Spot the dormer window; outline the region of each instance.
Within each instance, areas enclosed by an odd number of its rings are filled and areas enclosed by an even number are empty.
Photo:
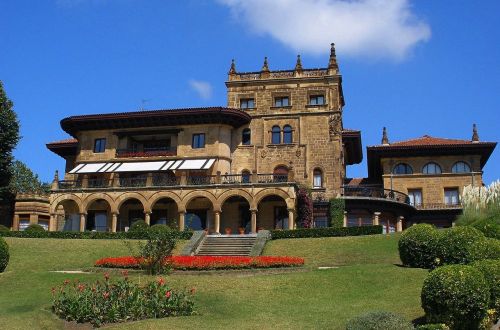
[[[323,105],[325,104],[325,100],[324,95],[311,95],[309,98],[309,105]]]
[[[283,96],[281,97],[275,97],[274,102],[274,106],[277,107],[285,107],[289,106],[289,97],[287,96]]]
[[[255,108],[255,103],[254,98],[243,98],[245,99],[240,99],[240,108],[243,109],[251,109]]]
[[[413,170],[410,165],[403,163],[399,163],[393,168],[393,172],[392,173],[397,175],[412,174],[413,174]]]

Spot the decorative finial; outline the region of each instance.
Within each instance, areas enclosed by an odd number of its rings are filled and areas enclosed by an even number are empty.
[[[230,68],[229,73],[230,74],[236,74],[235,60],[233,59],[232,59]]]
[[[388,139],[386,127],[383,127],[383,131],[382,142],[381,140],[382,145],[389,145],[389,139]]]
[[[479,142],[479,138],[477,130],[477,128],[476,124],[473,124],[473,129],[472,142]]]
[[[267,57],[264,58],[264,63],[262,68],[261,71],[263,72],[267,72],[271,71],[269,70]]]
[[[331,48],[329,62],[328,69],[333,69],[338,70],[338,64],[336,58],[335,44],[333,43],[331,43]]]
[[[59,180],[58,170],[55,170],[54,179],[55,182],[58,182]]]
[[[302,71],[303,69],[301,61],[301,56],[299,55],[301,54],[297,55],[297,60],[296,62],[295,71]]]

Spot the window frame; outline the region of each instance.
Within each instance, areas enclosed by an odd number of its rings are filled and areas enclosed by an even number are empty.
[[[286,95],[282,96],[275,96],[274,99],[274,107],[280,108],[285,107],[289,107],[290,105],[290,97]],[[283,104],[283,100],[285,100],[286,98],[286,104]],[[279,104],[278,105],[278,100],[281,103]]]
[[[460,203],[460,191],[458,187],[445,187],[444,190],[444,201],[443,199],[444,205],[454,206],[452,205],[459,205]],[[456,193],[456,195],[454,196],[448,196],[447,193]],[[453,198],[456,198],[456,203],[453,203]],[[451,201],[450,199],[451,197]]]
[[[415,207],[424,205],[423,204],[423,192],[422,188],[410,188],[412,189],[408,189],[408,195],[410,202],[410,204],[414,206]],[[419,193],[420,200],[418,204],[417,205],[416,201],[415,195],[418,195]],[[413,203],[412,200],[412,196],[413,198]]]
[[[239,100],[240,102],[239,107],[240,105],[240,109],[255,109],[255,98],[253,97],[246,97],[244,98],[240,98]],[[248,106],[248,102],[251,100],[253,106],[251,107]],[[246,105],[244,108],[243,104],[246,103]]]
[[[283,132],[282,143],[285,144],[293,144],[293,129],[291,125],[287,124],[283,126]],[[289,137],[289,141],[287,141],[288,139]]]
[[[192,146],[191,144],[192,149],[200,149],[205,148],[206,142],[205,133],[193,133],[192,136]],[[202,137],[202,141],[201,139]],[[196,141],[196,145],[195,143]]]
[[[93,153],[104,153],[106,149],[106,138],[97,138],[95,139],[94,140],[94,144]]]
[[[316,94],[310,94],[309,97],[308,105],[311,106],[321,106],[326,105],[326,100],[324,92],[323,94],[318,93]],[[318,98],[320,98],[322,99],[322,103],[318,103]],[[315,103],[313,103],[313,100],[315,100]]]
[[[471,167],[467,162],[463,161],[457,161],[452,165],[451,172],[457,174],[470,173],[472,172],[472,168]],[[467,170],[461,171],[457,171],[457,170],[456,166],[459,165],[459,164],[464,166],[464,169],[469,169]]]
[[[281,144],[282,141],[281,136],[281,127],[278,125],[273,125],[271,129],[271,144]],[[277,142],[275,142],[275,137],[277,137]]]
[[[251,129],[249,128],[244,128],[242,131],[242,145],[246,145],[247,146],[252,144],[251,141]],[[247,135],[248,141],[245,140],[246,135]]]
[[[315,168],[313,171],[313,189],[319,189],[323,188],[323,171],[319,168]],[[319,185],[317,185],[317,178],[319,178]]]
[[[392,169],[391,173],[394,175],[410,175],[414,173],[413,169],[409,164],[401,162],[402,163],[397,163]],[[403,173],[396,173],[396,169],[401,166],[404,166],[405,168],[405,172]],[[409,172],[407,171],[409,168]]]
[[[432,175],[437,175],[442,174],[442,170],[441,166],[437,163],[432,161],[427,163],[422,167],[422,172],[423,174]],[[436,172],[429,173],[428,169],[427,171],[426,171],[431,165],[434,166],[434,169],[438,169],[438,171]]]

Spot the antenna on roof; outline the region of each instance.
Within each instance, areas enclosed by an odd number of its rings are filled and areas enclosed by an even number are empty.
[[[142,111],[145,110],[145,104],[152,99],[141,99],[141,106],[140,110]]]

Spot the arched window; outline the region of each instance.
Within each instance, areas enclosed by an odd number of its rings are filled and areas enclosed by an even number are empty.
[[[434,162],[429,162],[423,167],[422,172],[425,174],[441,174],[442,172],[440,165]]]
[[[275,168],[273,172],[273,182],[287,182],[288,180],[288,173],[289,171],[287,167],[282,165],[280,165]]]
[[[470,166],[466,163],[462,161],[458,161],[460,162],[456,162],[452,167],[452,173],[464,173],[471,172],[471,170]]]
[[[400,163],[396,165],[393,170],[393,174],[413,174],[413,171],[410,165],[404,163]]]
[[[322,188],[323,186],[323,180],[322,173],[321,169],[314,169],[313,174],[313,188]]]
[[[242,144],[245,145],[250,145],[251,143],[251,132],[250,128],[244,128],[242,132]]]
[[[250,173],[248,170],[243,170],[241,176],[242,174],[242,183],[250,183],[251,174]]]
[[[290,144],[293,142],[292,131],[292,127],[289,125],[285,125],[283,129],[283,143],[286,144]]]
[[[279,126],[276,125],[272,127],[272,139],[271,143],[274,144],[280,144],[281,142],[281,131]]]

